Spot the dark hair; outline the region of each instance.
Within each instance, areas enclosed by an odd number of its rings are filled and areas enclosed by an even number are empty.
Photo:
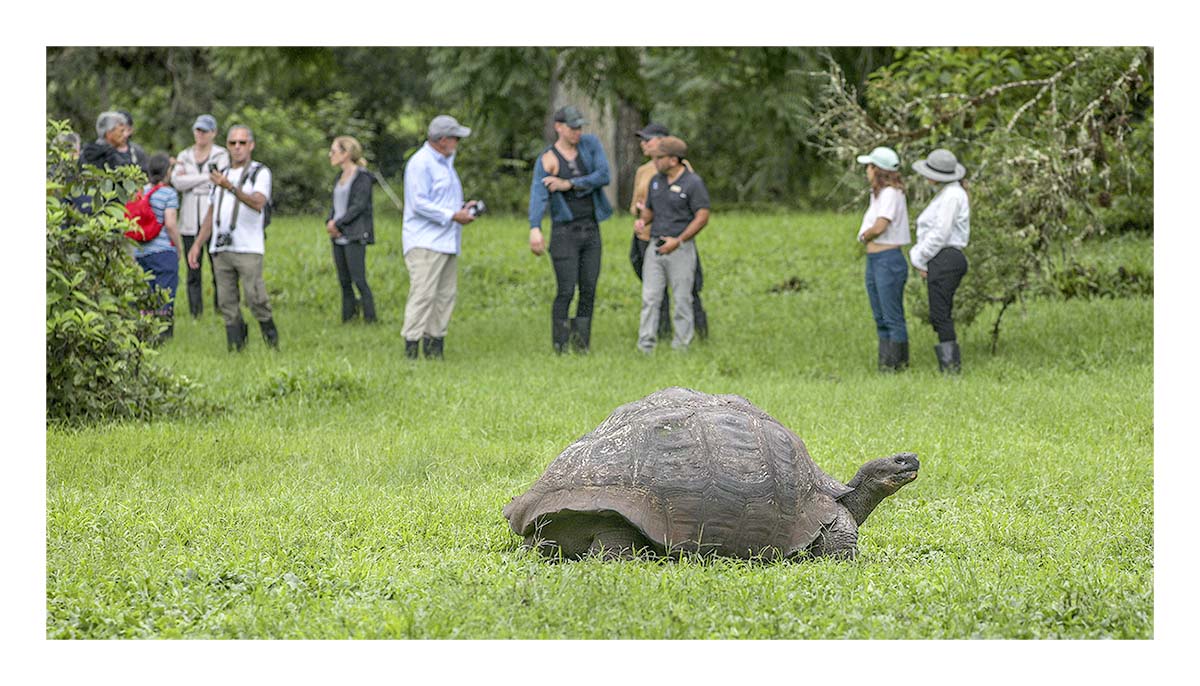
[[[159,152],[153,155],[149,158],[148,165],[148,178],[151,184],[156,184],[162,182],[166,177],[169,171],[171,164],[169,154]]]
[[[906,190],[905,185],[899,171],[886,170],[873,164],[871,166],[875,169],[873,177],[872,188],[872,195],[877,196],[884,187],[892,187],[897,188],[902,194]]]

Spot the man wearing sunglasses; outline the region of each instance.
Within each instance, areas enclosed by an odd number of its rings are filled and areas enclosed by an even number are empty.
[[[248,328],[242,316],[238,292],[239,282],[253,316],[259,323],[266,343],[273,348],[278,348],[278,335],[263,278],[263,259],[265,244],[264,210],[271,196],[272,176],[269,168],[251,159],[255,144],[253,133],[249,127],[237,125],[228,130],[226,144],[231,162],[229,168],[209,172],[209,180],[213,187],[208,209],[196,240],[188,254],[188,266],[198,270],[200,247],[212,237],[208,249],[216,275],[218,308],[224,321],[229,350],[242,350],[246,343]]]

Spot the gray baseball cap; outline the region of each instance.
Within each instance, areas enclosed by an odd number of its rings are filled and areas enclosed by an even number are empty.
[[[217,121],[211,114],[203,114],[198,116],[193,125],[193,129],[199,129],[205,131],[215,131],[217,128]]]
[[[588,123],[587,120],[575,106],[568,105],[557,110],[554,116],[554,121],[564,123],[571,128],[579,128]]]
[[[635,133],[635,136],[643,140],[648,140],[654,138],[670,136],[670,131],[666,126],[656,123],[651,123]]]
[[[470,135],[471,129],[462,125],[453,117],[449,115],[438,115],[430,123],[428,129],[428,136],[429,140],[436,140],[448,137],[464,138]]]

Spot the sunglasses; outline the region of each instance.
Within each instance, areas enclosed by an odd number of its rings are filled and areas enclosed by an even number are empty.
[[[226,145],[233,146],[244,145],[248,145],[250,141],[248,140],[229,140]]]

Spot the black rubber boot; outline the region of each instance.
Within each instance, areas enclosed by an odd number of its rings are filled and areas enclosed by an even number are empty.
[[[568,342],[571,336],[571,321],[566,319],[552,319],[552,341],[555,354],[562,354],[567,351]]]
[[[358,303],[361,308],[364,321],[369,324],[378,322],[373,301],[373,293],[371,297],[365,297],[358,301]]]
[[[937,344],[934,348],[937,357],[940,371],[946,374],[958,374],[961,370],[961,355],[959,346],[956,341],[948,341]]]
[[[576,317],[570,321],[570,343],[573,350],[578,353],[585,354],[589,353],[590,341],[591,317]]]
[[[278,332],[272,318],[266,321],[259,322],[262,333],[265,341],[270,348],[277,350],[279,347]]]
[[[444,343],[444,337],[426,337],[423,339],[425,344],[424,352],[426,359],[443,359]]]
[[[909,343],[906,341],[895,343],[895,345],[897,350],[895,367],[897,371],[901,371],[905,369],[909,366]]]
[[[669,341],[672,336],[671,303],[665,289],[662,302],[660,306],[660,314],[658,326],[658,340],[665,341]]]
[[[346,323],[358,317],[359,310],[359,304],[357,300],[344,298],[343,296],[342,307],[342,322]]]
[[[419,349],[421,341],[417,340],[409,340],[405,339],[405,357],[411,360],[416,360],[419,356]]]
[[[878,342],[878,371],[885,373],[893,371],[892,364],[892,352],[890,340],[881,338]]]
[[[422,340],[425,359],[443,359],[444,337],[438,337],[425,336]]]
[[[707,314],[701,303],[699,294],[697,292],[694,296],[694,331],[699,340],[704,341],[708,339],[709,334]]]
[[[238,324],[231,326],[226,326],[228,351],[241,351],[245,348],[248,331],[248,327],[244,321],[240,321]]]

